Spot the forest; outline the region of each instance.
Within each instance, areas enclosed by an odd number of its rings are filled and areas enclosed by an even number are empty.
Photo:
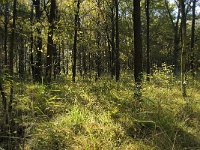
[[[200,150],[200,0],[195,0],[0,0],[0,150],[137,150]]]

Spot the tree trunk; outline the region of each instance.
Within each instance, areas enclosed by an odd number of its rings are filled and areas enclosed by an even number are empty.
[[[195,38],[195,21],[196,13],[195,15],[196,4],[196,0],[193,0],[192,15],[192,20],[191,35],[191,54],[190,63],[190,67],[193,78],[194,80],[195,74],[194,59],[194,52]]]
[[[181,61],[181,77],[182,89],[182,93],[183,97],[186,97],[186,83],[187,85],[186,80],[186,53],[187,55],[186,48],[186,18],[185,7],[184,0],[179,0],[181,8],[182,20],[182,46]]]
[[[76,74],[76,61],[77,57],[76,59],[77,55],[77,36],[79,20],[79,16],[80,4],[80,0],[77,1],[77,6],[75,15],[74,30],[74,37],[73,52],[73,58],[72,73],[72,81],[75,82]]]
[[[37,30],[37,35],[38,33],[37,39],[36,54],[36,62],[34,72],[35,73],[34,76],[34,81],[38,82],[42,82],[42,42],[41,31],[38,27]],[[38,23],[40,22],[41,16],[40,4],[40,0],[36,0],[35,3],[36,18]]]
[[[33,48],[33,43],[34,43],[33,39],[34,41],[33,36],[33,29],[31,29],[31,32],[30,43],[31,41],[30,46],[30,61],[32,74],[33,80],[34,78],[35,73],[34,69],[35,69],[34,63]],[[33,9],[34,5],[32,2],[31,9],[31,15],[30,13],[31,18],[30,19],[32,27],[33,25],[33,16],[34,14]]]
[[[140,92],[141,85],[142,79],[142,46],[141,29],[141,17],[140,4],[140,0],[133,0],[134,9],[133,13],[134,29],[134,75],[136,87],[136,92]]]
[[[49,20],[48,18],[49,26],[48,37],[47,50],[46,67],[46,82],[49,84],[51,81],[52,72],[53,54],[55,58],[55,56],[56,50],[55,45],[53,41],[53,31],[55,27],[55,23],[56,11],[56,0],[51,0],[50,13]]]
[[[150,74],[150,33],[149,28],[150,24],[149,23],[150,19],[149,12],[149,8],[150,0],[146,0],[146,15],[147,29],[146,38],[147,46],[146,44],[147,48],[147,52],[146,50],[147,54],[147,67],[146,65],[147,69],[146,67],[147,71],[146,69],[147,73],[147,81],[150,81],[150,76],[149,78]]]
[[[111,34],[111,45],[112,49],[111,54],[111,68],[112,66],[111,75],[112,79],[115,74],[115,51],[116,53],[115,48],[115,26],[114,17],[115,19],[114,9],[115,5],[114,4],[114,0],[112,0],[112,4],[111,11],[112,11],[111,18],[112,27],[111,31],[112,29]]]
[[[120,56],[119,51],[119,30],[118,26],[119,20],[119,12],[118,8],[119,4],[118,0],[115,0],[116,15],[116,50],[115,48],[116,52],[116,81],[119,81],[120,77],[120,67],[119,54]]]
[[[5,33],[4,37],[5,35],[4,40],[4,65],[6,65],[6,67],[8,63],[7,52],[7,46],[8,32],[8,23],[9,19],[8,21],[9,9],[8,11],[9,4],[7,0],[6,2],[5,11],[5,12],[4,16],[5,14],[4,22],[4,35]]]
[[[14,62],[14,53],[15,39],[15,35],[16,23],[17,7],[16,9],[17,4],[17,0],[14,0],[13,3],[13,13],[12,26],[10,43],[9,60],[9,68],[10,72],[11,80],[13,80]],[[9,119],[13,118],[11,116],[12,109],[13,97],[14,90],[13,87],[13,81],[11,81],[10,92],[10,100],[8,106]]]
[[[21,44],[19,50],[19,75],[20,79],[24,79],[25,69],[25,55],[24,46],[25,44],[23,39],[21,37]]]
[[[180,12],[179,7],[181,6],[178,6],[178,10],[176,22],[174,23],[172,14],[171,14],[168,4],[169,2],[166,0],[165,1],[165,5],[170,19],[174,34],[174,38],[173,43],[174,41],[173,45],[174,43],[173,48],[174,46],[173,53],[173,62],[172,62],[174,66],[174,74],[177,75],[178,69],[178,64],[179,44],[180,40],[179,27]],[[180,28],[181,30],[181,26],[180,24]]]

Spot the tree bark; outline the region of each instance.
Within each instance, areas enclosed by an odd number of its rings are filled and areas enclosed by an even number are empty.
[[[191,35],[191,52],[190,65],[190,69],[194,80],[195,74],[194,59],[195,59],[194,55],[194,51],[195,39],[195,26],[196,18],[195,20],[196,16],[195,12],[196,8],[196,0],[193,0],[192,15],[192,20]]]
[[[120,65],[119,54],[120,56],[119,49],[119,26],[118,28],[119,20],[119,12],[118,8],[119,4],[118,0],[115,0],[116,15],[116,50],[115,48],[116,52],[116,81],[119,81],[120,77]]]
[[[111,71],[111,77],[113,78],[115,74],[115,58],[116,54],[115,51],[116,53],[115,48],[115,24],[114,20],[115,16],[114,9],[115,7],[114,2],[115,4],[114,0],[112,0],[111,13],[112,11],[111,18],[111,22],[112,26],[111,33],[111,45],[112,49],[111,54],[111,68],[112,66]]]
[[[75,16],[74,29],[74,37],[73,52],[73,58],[72,73],[72,81],[75,82],[76,78],[75,80],[76,76],[76,66],[77,52],[77,38],[79,19],[80,2],[80,0],[78,0],[77,3],[77,7],[75,12]]]
[[[55,26],[54,22],[55,24],[56,10],[56,0],[51,0],[50,13],[48,20],[49,24],[48,35],[47,52],[46,65],[46,80],[47,84],[50,84],[51,83],[51,79],[53,66],[53,56],[55,56],[55,54],[54,54],[56,51],[55,45],[53,41],[53,31],[55,27]]]
[[[33,48],[34,39],[33,38],[33,29],[31,29],[31,33],[30,42],[31,42],[30,45],[30,61],[32,74],[32,78],[34,79],[35,71],[34,70],[35,68],[34,63]],[[30,17],[31,15],[30,20],[32,27],[33,25],[33,20],[34,12],[33,11],[34,3],[32,2],[31,8],[31,12]]]
[[[142,46],[141,29],[141,15],[140,0],[133,0],[134,9],[133,13],[134,29],[134,75],[136,87],[136,91],[140,91],[142,79]]]
[[[186,97],[187,96],[186,91],[186,84],[187,86],[186,79],[186,53],[187,55],[186,46],[186,18],[185,5],[184,0],[179,0],[181,9],[182,19],[181,18],[182,22],[182,45],[181,60],[181,77],[182,89],[182,93],[183,97]]]
[[[13,80],[14,64],[14,53],[15,39],[15,35],[16,23],[17,7],[16,9],[17,5],[17,0],[14,0],[13,3],[13,11],[12,26],[10,43],[9,60],[9,68],[10,72],[11,80]],[[11,119],[12,106],[13,100],[13,96],[14,90],[13,85],[13,81],[11,81],[10,94],[10,100],[8,106],[9,119]]]
[[[22,37],[21,39],[21,44],[19,50],[19,75],[20,79],[24,79],[25,73],[25,54],[24,47],[25,43]]]
[[[6,2],[5,10],[4,14],[5,12],[4,17],[5,15],[4,22],[4,35],[5,33],[4,37],[5,35],[4,40],[4,65],[6,65],[7,67],[8,61],[7,55],[8,51],[7,53],[7,47],[8,33],[8,20],[9,22],[8,17],[9,10],[8,9],[9,5],[8,0]]]
[[[34,72],[35,73],[34,76],[34,81],[38,82],[42,82],[42,42],[41,31],[38,27],[37,30],[37,35],[38,33],[37,39],[36,54],[36,62]],[[41,16],[40,4],[40,0],[35,0],[34,4],[35,3],[36,18],[38,23],[40,22]]]
[[[147,69],[146,67],[147,71],[146,69],[147,73],[147,81],[150,81],[150,76],[149,78],[150,74],[150,35],[149,26],[150,28],[149,20],[150,22],[149,8],[150,0],[146,0],[146,19],[147,27],[146,38],[147,46],[146,44],[147,48],[146,50],[147,54]]]

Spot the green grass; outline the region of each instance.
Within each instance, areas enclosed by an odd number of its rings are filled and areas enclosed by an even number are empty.
[[[103,78],[95,82],[86,79],[84,80],[79,79],[77,83],[73,83],[69,80],[63,78],[54,83],[50,86],[28,83],[15,83],[15,100],[13,105],[14,111],[13,115],[15,119],[16,128],[16,132],[21,125],[25,129],[24,134],[25,138],[21,138],[19,149],[38,150],[93,149],[102,149],[109,150],[114,149],[147,150],[154,149],[167,150],[175,149],[179,150],[186,149],[200,149],[200,82],[196,81],[188,87],[188,97],[183,99],[179,85],[179,81],[165,76],[156,77],[152,77],[152,83],[143,82],[142,97],[140,102],[134,98],[134,83],[131,76],[123,76],[120,82],[116,82],[107,78]],[[13,136],[18,136],[18,134],[13,131]]]

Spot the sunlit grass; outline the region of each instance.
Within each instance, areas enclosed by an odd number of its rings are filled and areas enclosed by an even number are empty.
[[[25,145],[26,149],[43,150],[52,150],[57,149],[61,150],[70,149],[132,149],[182,149],[190,147],[200,147],[200,116],[200,89],[198,80],[195,84],[189,84],[187,91],[188,97],[184,99],[181,94],[180,83],[177,79],[173,79],[173,84],[168,77],[163,74],[159,78],[159,82],[155,82],[156,77],[152,78],[151,82],[143,81],[142,97],[139,103],[134,97],[134,83],[131,75],[122,77],[122,81],[117,83],[113,80],[110,80],[106,77],[96,81],[87,79],[83,80],[81,78],[75,83],[71,82],[70,79],[61,79],[64,81],[57,84],[56,82],[49,86],[39,84],[25,83],[16,83],[15,90],[15,100],[13,106],[15,113],[15,122],[26,127],[25,134]]]

